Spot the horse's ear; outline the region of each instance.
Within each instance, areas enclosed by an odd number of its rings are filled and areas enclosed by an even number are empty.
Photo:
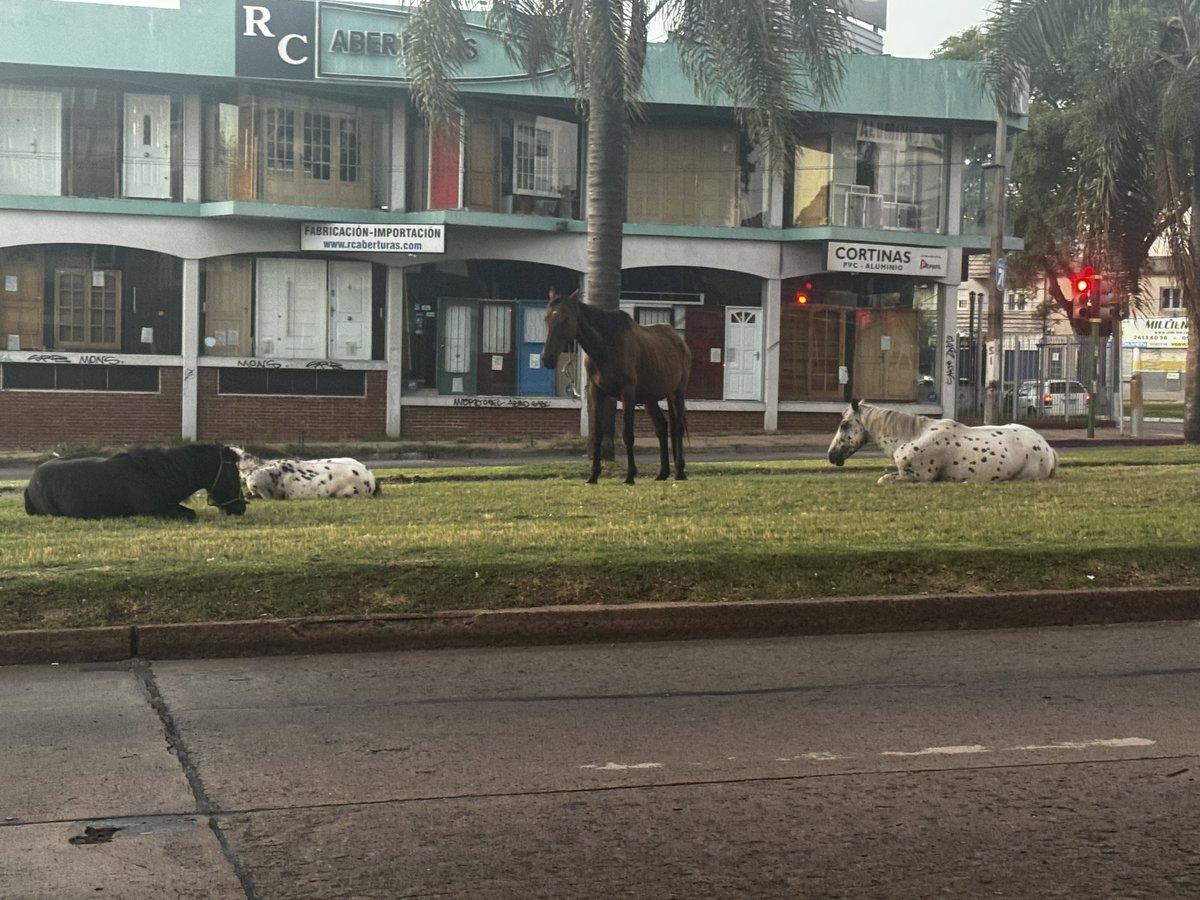
[[[850,404],[853,411],[857,413],[859,409],[859,405],[861,401],[858,399],[851,399]]]
[[[568,298],[569,301],[576,302],[579,300],[579,290],[578,288],[570,294]]]

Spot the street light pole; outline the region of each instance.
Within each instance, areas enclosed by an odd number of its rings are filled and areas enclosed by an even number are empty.
[[[996,424],[1000,421],[1001,389],[1003,354],[1002,338],[1003,330],[1004,291],[1002,281],[1003,240],[1005,225],[1005,163],[1007,151],[1007,103],[998,102],[994,158],[990,167],[993,171],[992,198],[991,271],[985,341],[986,347],[986,365],[983,419],[985,424]]]

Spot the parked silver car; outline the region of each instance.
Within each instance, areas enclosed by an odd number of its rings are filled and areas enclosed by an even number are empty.
[[[1030,380],[1022,382],[1017,393],[1017,415],[1022,416],[1069,416],[1086,415],[1091,395],[1079,381],[1065,379],[1052,379],[1042,382]],[[1010,391],[1005,394],[1005,409],[1012,409],[1012,396]]]

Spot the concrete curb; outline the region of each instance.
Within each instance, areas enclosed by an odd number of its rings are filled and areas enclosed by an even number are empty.
[[[127,659],[182,659],[303,654],[673,640],[1092,625],[1158,621],[1200,620],[1200,586],[966,595],[877,597],[697,604],[633,604],[621,606],[583,606],[449,613],[420,616],[341,617],[0,632],[0,665],[123,661]]]

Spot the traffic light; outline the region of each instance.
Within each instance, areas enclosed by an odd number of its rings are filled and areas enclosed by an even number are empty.
[[[811,299],[811,293],[813,285],[811,281],[806,281],[801,289],[796,291],[794,298],[796,304],[800,306],[807,305]]]
[[[1094,318],[1097,314],[1095,299],[1095,282],[1094,271],[1092,267],[1087,267],[1074,277],[1072,282],[1073,290],[1073,313],[1075,318],[1084,319]]]

